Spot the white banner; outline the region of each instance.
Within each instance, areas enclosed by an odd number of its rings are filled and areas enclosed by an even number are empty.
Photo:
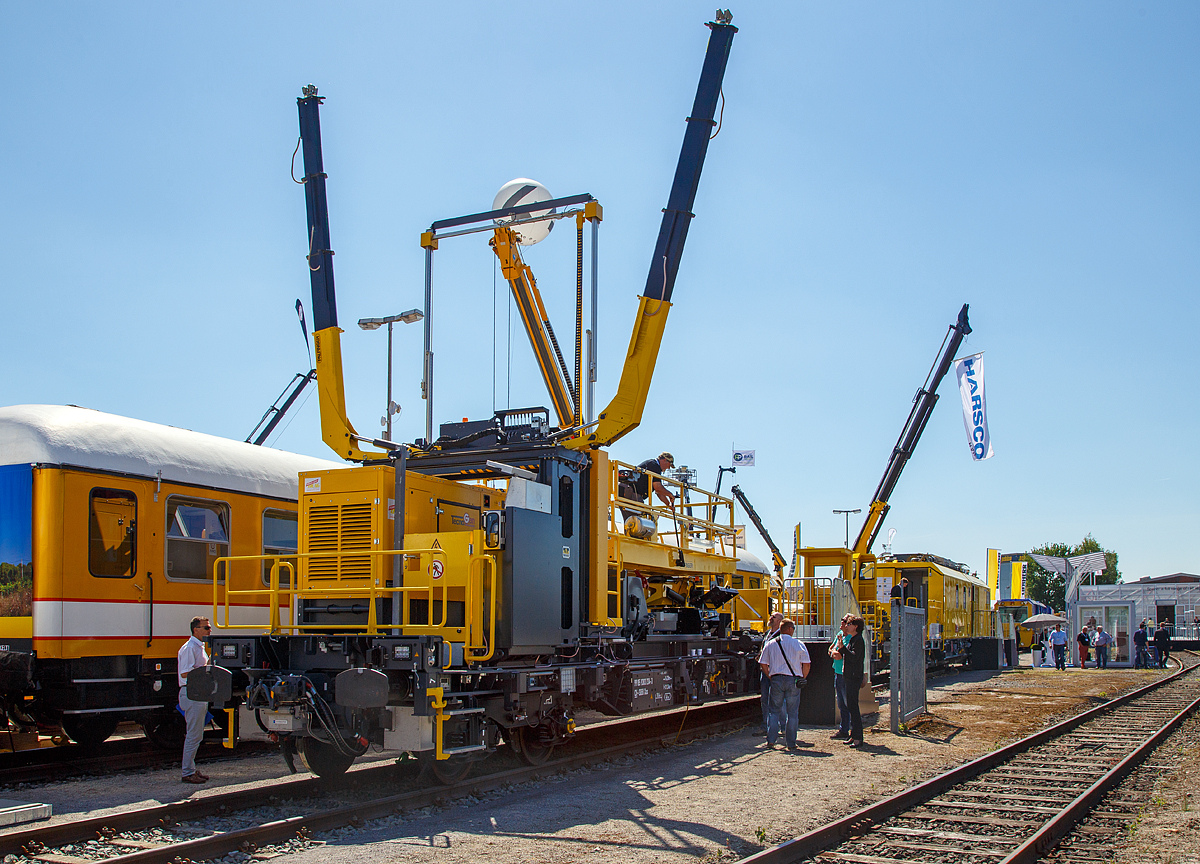
[[[975,354],[956,361],[956,371],[963,408],[964,423],[973,460],[979,461],[990,458],[993,454],[988,428],[986,399],[984,385],[984,363],[982,354]]]
[[[755,450],[734,450],[732,454],[732,463],[734,467],[754,467],[755,463]]]

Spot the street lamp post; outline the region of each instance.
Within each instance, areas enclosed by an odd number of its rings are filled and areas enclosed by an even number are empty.
[[[835,514],[844,514],[846,523],[845,548],[848,549],[848,518],[850,514],[857,514],[861,512],[861,508],[857,509],[847,510],[834,509],[832,512]]]
[[[392,417],[394,412],[392,397],[392,334],[393,324],[397,322],[408,323],[414,323],[423,319],[424,315],[419,309],[413,309],[401,314],[382,318],[365,318],[358,321],[360,328],[364,330],[374,330],[385,324],[387,325],[388,338],[387,357],[387,408],[384,422],[385,428],[384,440],[392,441]]]

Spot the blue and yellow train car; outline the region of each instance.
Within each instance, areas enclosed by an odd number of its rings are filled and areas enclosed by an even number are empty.
[[[140,721],[150,737],[168,744],[178,731],[176,657],[194,615],[212,615],[214,561],[223,556],[285,553],[297,549],[297,473],[332,466],[337,463],[71,406],[26,405],[0,408],[0,698],[10,719],[22,727],[59,727],[77,743],[97,743],[110,735],[122,718]],[[239,618],[266,624],[270,613],[264,600],[250,598]]]
[[[1007,632],[1006,622],[1010,621],[1016,625],[1017,639],[1021,650],[1029,649],[1032,645],[1035,634],[1034,630],[1018,626],[1023,622],[1034,615],[1043,614],[1053,614],[1051,607],[1046,604],[1027,598],[999,599],[995,604],[995,611],[999,613],[1002,632]]]

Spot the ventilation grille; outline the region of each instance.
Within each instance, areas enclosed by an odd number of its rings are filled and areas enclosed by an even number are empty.
[[[307,552],[316,555],[323,552],[334,553],[331,557],[313,557],[308,559],[308,580],[329,582],[370,580],[372,573],[372,558],[368,555],[348,555],[344,553],[372,550],[372,506],[368,503],[314,506],[307,513]]]

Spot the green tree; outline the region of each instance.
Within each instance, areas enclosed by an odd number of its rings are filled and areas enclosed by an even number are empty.
[[[1048,543],[1030,550],[1033,553],[1055,557],[1069,557],[1096,552],[1104,552],[1107,566],[1103,573],[1095,575],[1095,584],[1115,584],[1121,581],[1121,574],[1118,568],[1118,553],[1105,549],[1089,533],[1080,543],[1073,546],[1063,543]],[[1066,586],[1063,576],[1047,571],[1030,558],[1026,558],[1029,565],[1029,582],[1031,598],[1048,605],[1056,611],[1064,611],[1066,606],[1065,597]]]

